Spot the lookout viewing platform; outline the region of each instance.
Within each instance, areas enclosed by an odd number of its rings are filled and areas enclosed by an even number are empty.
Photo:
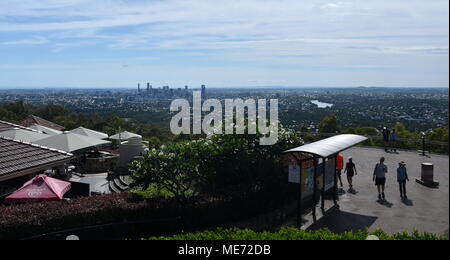
[[[346,175],[342,174],[343,189],[338,192],[338,206],[334,206],[333,200],[326,200],[325,207],[325,214],[318,217],[316,222],[312,221],[311,214],[303,215],[304,228],[312,230],[323,228],[327,228],[336,233],[342,233],[348,231],[356,231],[367,227],[371,231],[380,228],[389,233],[416,229],[420,232],[428,232],[448,236],[449,228],[449,156],[432,154],[425,156],[420,155],[416,152],[399,150],[395,153],[387,153],[383,149],[360,147],[354,147],[342,152],[345,162],[351,156],[359,174],[353,177],[353,185],[354,191],[350,193]],[[385,157],[388,169],[385,194],[386,200],[379,200],[377,189],[372,179],[375,166],[379,161],[380,157]],[[434,167],[434,179],[440,183],[438,187],[432,188],[419,184],[414,180],[421,178],[421,163],[431,163]],[[397,168],[400,161],[405,161],[410,181],[406,183],[408,200],[401,200],[397,178]],[[289,226],[296,224],[290,223],[285,223]]]

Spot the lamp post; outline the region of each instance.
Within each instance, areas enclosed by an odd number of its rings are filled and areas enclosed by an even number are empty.
[[[425,142],[426,136],[425,132],[423,132],[421,133],[422,141],[422,156],[425,156],[425,151],[426,153],[425,148]]]

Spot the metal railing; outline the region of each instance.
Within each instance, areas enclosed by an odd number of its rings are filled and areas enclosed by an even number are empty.
[[[397,138],[395,142],[396,149],[403,150],[416,150],[425,156],[426,153],[449,154],[449,146],[448,142],[437,141],[435,140],[430,140],[426,135],[422,135],[422,138],[418,138],[414,139],[410,138]],[[326,138],[341,134],[339,133],[329,133],[307,132],[295,132],[308,141],[308,137],[312,137],[314,141],[325,138]],[[359,134],[368,137],[369,139],[361,145],[365,146],[378,147],[384,148],[385,146],[384,140],[382,136],[376,135],[378,136]],[[438,146],[441,149],[437,149]]]

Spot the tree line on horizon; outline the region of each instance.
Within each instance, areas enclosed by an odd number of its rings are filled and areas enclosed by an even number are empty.
[[[171,133],[169,127],[163,127],[158,124],[154,124],[150,121],[146,122],[134,119],[124,119],[112,114],[108,115],[90,114],[89,115],[79,112],[72,112],[62,106],[52,104],[41,106],[35,106],[22,101],[8,103],[0,103],[0,120],[7,121],[13,123],[18,123],[30,115],[35,115],[63,126],[68,130],[81,126],[98,131],[104,132],[110,135],[116,134],[119,130],[134,132],[143,136],[146,141],[149,141],[151,147],[157,147],[163,144],[189,140],[198,139],[198,136],[186,135],[182,135],[176,136]],[[358,134],[366,136],[370,139],[363,144],[369,146],[383,146],[382,135],[378,128],[364,126],[343,128],[339,123],[339,118],[334,114],[329,114],[324,117],[318,126],[319,134],[310,132],[306,126],[301,126],[297,129],[303,134],[303,139],[307,142],[316,141],[324,135],[341,134]],[[399,141],[397,144],[399,149],[408,149],[412,150],[421,149],[421,143],[422,137],[421,132],[410,131],[405,125],[399,123],[388,127],[396,129],[398,138],[407,141]],[[426,132],[426,139],[429,143],[426,148],[431,152],[449,154],[448,146],[441,143],[448,143],[448,133],[449,131],[448,126],[444,128],[435,128]]]

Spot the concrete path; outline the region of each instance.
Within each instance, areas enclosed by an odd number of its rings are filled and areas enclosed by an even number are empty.
[[[414,152],[400,151],[396,153],[387,153],[380,149],[355,147],[344,152],[345,160],[351,155],[358,169],[358,175],[354,177],[354,185],[355,193],[348,192],[348,183],[344,174],[343,176],[344,189],[339,197],[339,208],[333,207],[332,201],[326,201],[327,213],[314,223],[305,215],[307,229],[317,229],[326,227],[337,233],[353,230],[357,230],[367,227],[371,230],[380,228],[389,233],[394,233],[400,231],[410,231],[414,228],[419,230],[448,236],[449,224],[449,157],[440,155],[430,155],[430,157],[423,157]],[[373,169],[381,156],[386,157],[386,164],[389,169],[386,186],[386,202],[378,201],[376,187],[372,181]],[[436,189],[425,187],[415,182],[415,177],[420,179],[422,162],[434,163],[434,179],[440,182],[440,186]],[[397,164],[402,160],[406,162],[410,180],[407,184],[407,192],[408,200],[402,201],[400,197],[396,175]]]

